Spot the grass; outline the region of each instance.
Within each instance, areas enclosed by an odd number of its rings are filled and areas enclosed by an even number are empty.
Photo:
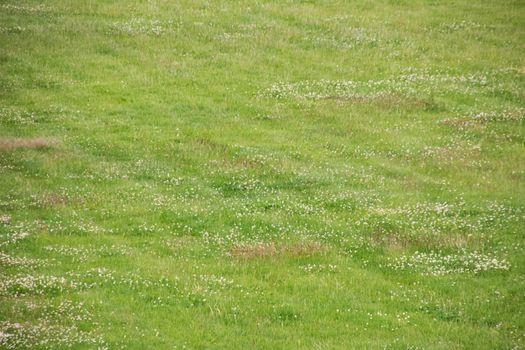
[[[525,348],[525,254],[525,100],[525,4],[521,1],[228,1],[0,1],[0,348],[217,349],[518,349]]]

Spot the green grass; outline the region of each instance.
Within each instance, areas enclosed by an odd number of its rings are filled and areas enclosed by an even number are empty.
[[[0,348],[219,349],[518,349],[525,348],[525,123],[525,5],[524,1],[401,1],[88,1],[52,0],[41,3],[0,0]]]

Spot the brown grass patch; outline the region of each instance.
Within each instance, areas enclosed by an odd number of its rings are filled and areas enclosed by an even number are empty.
[[[229,146],[219,143],[207,138],[200,137],[191,141],[195,147],[202,150],[220,153],[223,154],[230,150]]]
[[[306,242],[289,245],[278,245],[272,242],[270,243],[255,243],[235,245],[227,254],[233,257],[249,260],[260,258],[271,258],[288,257],[295,258],[304,257],[321,254],[326,252],[328,248],[324,245],[318,242]]]
[[[244,168],[255,168],[259,166],[261,164],[253,160],[241,157],[235,157],[232,162],[237,166]]]
[[[379,106],[385,108],[396,108],[400,107],[409,108],[430,108],[433,104],[430,102],[422,99],[408,98],[403,98],[395,96],[390,95],[366,96],[368,95],[346,96],[339,96],[330,96],[323,98],[326,100],[332,100],[336,101],[341,104],[349,103],[352,104],[371,104]]]
[[[51,194],[47,194],[38,199],[38,205],[41,207],[53,207],[66,204],[69,203],[69,199],[65,196],[60,194],[52,193]]]
[[[469,116],[454,118],[446,118],[441,121],[442,124],[461,128],[463,127],[467,127],[483,129],[491,122],[512,122],[519,121],[523,119],[525,115],[525,109],[522,108],[520,109],[500,112],[498,113],[493,112],[482,114],[476,117]]]
[[[467,129],[471,129],[481,131],[487,128],[488,122],[487,120],[476,120],[471,118],[465,117],[460,118],[446,118],[441,120],[441,124],[453,127],[462,130]]]
[[[40,137],[34,138],[0,138],[0,150],[25,149],[38,149],[43,148],[50,147],[56,144],[56,140],[55,139]]]
[[[224,159],[222,161],[222,165],[226,167],[232,168],[236,168],[253,169],[258,167],[262,164],[258,162],[253,160],[242,157],[234,157],[236,158]]]
[[[407,242],[402,242],[396,235],[392,234],[383,234],[377,231],[372,234],[371,239],[373,245],[378,247],[382,247],[386,250],[390,252],[398,252],[404,250]]]
[[[441,121],[442,124],[457,127],[484,127],[484,124],[481,123],[473,120],[469,118],[446,118]]]

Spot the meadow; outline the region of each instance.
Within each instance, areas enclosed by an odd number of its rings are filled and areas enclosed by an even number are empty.
[[[324,0],[177,0],[74,0],[22,1],[0,0],[0,349],[525,349],[525,2],[521,0]]]

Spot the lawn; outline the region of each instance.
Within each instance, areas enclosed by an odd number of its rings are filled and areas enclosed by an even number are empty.
[[[442,0],[270,1],[181,0],[115,1],[90,0],[0,1],[0,349],[525,349],[525,1]]]

